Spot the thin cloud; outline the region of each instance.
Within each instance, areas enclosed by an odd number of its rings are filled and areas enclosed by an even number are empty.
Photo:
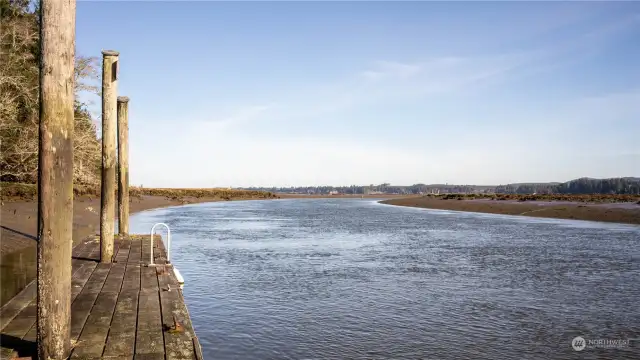
[[[250,126],[252,122],[266,114],[270,109],[274,109],[276,105],[274,104],[270,104],[268,105],[249,106],[237,110],[230,115],[219,119],[207,120],[196,124],[200,126],[214,127],[220,129],[224,129],[232,127],[243,126],[243,125]]]
[[[607,23],[586,34],[576,35],[569,39],[562,39],[551,45],[540,48],[496,54],[463,57],[454,55],[435,57],[417,61],[377,60],[351,76],[328,84],[300,89],[297,93],[278,98],[278,107],[273,104],[247,107],[225,117],[207,122],[218,129],[228,129],[244,127],[266,119],[276,121],[281,125],[292,121],[299,122],[312,121],[344,111],[374,104],[410,101],[438,94],[449,94],[461,91],[472,91],[478,87],[498,84],[548,71],[580,58],[580,54],[595,51],[603,45],[608,38],[633,28],[640,18],[636,13],[616,22]]]
[[[405,78],[414,76],[420,73],[424,68],[419,64],[407,64],[398,62],[386,61],[377,61],[375,65],[375,69],[366,70],[361,73],[365,79],[376,81],[391,77],[392,78]]]

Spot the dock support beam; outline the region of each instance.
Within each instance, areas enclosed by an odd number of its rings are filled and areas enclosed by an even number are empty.
[[[129,231],[129,168],[128,137],[128,107],[129,97],[117,97],[117,111],[118,133],[118,227],[120,235],[128,235]]]
[[[119,53],[115,51],[106,50],[102,51],[103,57],[102,90],[102,162],[101,195],[100,234],[100,238],[101,250],[100,259],[102,263],[111,263],[114,250],[114,245],[116,172],[116,137],[117,87],[118,59]]]
[[[67,359],[70,351],[70,305],[72,264],[73,184],[74,93],[75,33],[76,0],[42,0],[40,15],[40,49],[41,53],[39,85],[39,155],[38,178],[38,203],[37,290],[37,350],[39,359]]]

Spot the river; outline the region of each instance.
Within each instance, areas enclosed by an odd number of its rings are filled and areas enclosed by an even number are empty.
[[[142,212],[132,216],[132,233],[147,233],[155,222],[167,222],[172,230],[172,260],[185,278],[184,295],[206,359],[477,359],[640,359],[640,226],[433,210],[383,205],[369,199],[290,199],[282,200],[205,203]],[[571,344],[576,335],[591,341],[586,349],[575,351]],[[624,340],[614,348],[595,347],[593,340]]]

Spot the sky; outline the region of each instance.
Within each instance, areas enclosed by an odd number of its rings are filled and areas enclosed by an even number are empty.
[[[640,175],[640,2],[283,2],[125,1],[97,2],[80,0],[77,4],[76,54],[101,57],[101,50],[119,50],[118,96],[129,96],[130,184],[148,187],[226,187],[379,184],[410,185],[415,183],[496,184],[523,182],[566,181],[581,177],[601,178]],[[92,109],[100,115],[100,99]]]

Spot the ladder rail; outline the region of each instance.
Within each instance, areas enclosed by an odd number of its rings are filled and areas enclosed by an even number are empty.
[[[157,223],[155,224],[154,224],[151,230],[150,237],[151,235],[150,242],[150,261],[149,265],[151,266],[155,265],[154,262],[154,254],[153,250],[154,246],[154,242],[155,228],[158,226],[164,226],[167,230],[167,264],[171,263],[170,259],[171,241],[171,234],[170,229],[168,225],[164,223]]]

